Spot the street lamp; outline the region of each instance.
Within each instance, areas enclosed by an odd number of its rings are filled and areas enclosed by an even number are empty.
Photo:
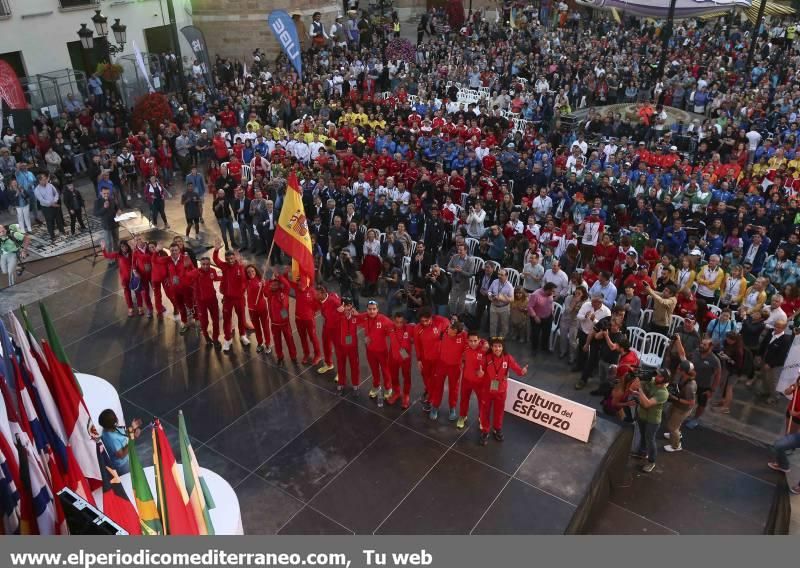
[[[115,19],[115,23],[111,27],[115,42],[120,45],[111,44],[108,40],[108,18],[103,15],[100,10],[96,10],[94,16],[90,19],[94,25],[97,35],[104,40],[103,42],[110,62],[112,56],[123,52],[126,41],[126,26],[120,23],[120,19]],[[81,42],[82,47],[87,50],[92,50],[94,45],[93,34],[92,30],[88,29],[86,24],[81,24],[81,28],[78,32]]]
[[[81,45],[84,50],[92,50],[94,46],[93,33],[90,29],[87,28],[87,24],[81,24],[81,29],[77,32],[80,38]]]
[[[124,47],[124,45],[126,42],[126,26],[120,23],[120,19],[116,18],[114,23],[111,27],[116,43]]]
[[[91,19],[95,27],[96,32],[99,36],[103,37],[107,36],[108,32],[108,28],[107,23],[108,19],[102,14],[100,10],[96,10],[94,15]]]

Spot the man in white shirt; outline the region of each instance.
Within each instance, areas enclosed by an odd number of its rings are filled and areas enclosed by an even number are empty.
[[[354,182],[352,186],[351,191],[353,195],[357,195],[359,189],[363,190],[363,195],[368,196],[372,190],[372,189],[369,183],[365,181],[364,172],[358,174],[358,181]]]
[[[592,209],[589,215],[583,223],[583,234],[581,240],[581,255],[584,266],[592,260],[597,243],[604,230],[604,224],[600,218],[598,209]]]
[[[319,150],[324,148],[324,144],[319,141],[319,135],[315,133],[312,141],[309,145],[310,153],[310,160],[316,159],[319,155]]]
[[[571,150],[578,147],[582,156],[586,156],[588,149],[588,145],[584,138],[584,134],[580,134],[577,140],[574,141],[571,146]]]
[[[566,297],[569,287],[569,279],[566,273],[560,269],[560,264],[558,260],[553,260],[550,269],[546,270],[542,279],[542,285],[548,283],[552,283],[556,285],[554,296],[559,301]]]
[[[544,221],[546,217],[550,212],[553,206],[553,200],[547,193],[547,189],[543,187],[539,189],[539,194],[534,199],[532,205],[536,219],[540,223]]]
[[[480,202],[477,202],[470,210],[467,220],[467,235],[473,238],[480,239],[483,235],[485,231],[484,224],[486,213],[482,208]]]
[[[585,378],[587,374],[586,366],[593,363],[588,357],[589,352],[588,348],[593,337],[593,332],[595,324],[605,318],[611,316],[611,310],[603,302],[603,294],[594,294],[589,302],[584,303],[578,312],[577,319],[579,327],[577,335],[577,351],[578,355],[576,366],[572,371],[582,371],[582,377],[575,383],[575,388],[579,390],[585,387],[586,383]],[[588,369],[588,375],[590,376],[594,369]]]
[[[305,164],[308,164],[311,155],[311,151],[309,145],[305,141],[297,140],[294,149],[294,155],[297,160]]]
[[[781,294],[776,294],[772,296],[769,306],[765,308],[769,314],[765,322],[765,327],[769,329],[775,329],[775,323],[779,321],[788,321],[789,318],[781,306],[784,300]]]

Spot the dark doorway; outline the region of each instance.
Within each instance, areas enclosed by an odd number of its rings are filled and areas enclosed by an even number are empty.
[[[169,25],[165,25],[143,29],[148,53],[173,53],[174,51]]]
[[[109,60],[108,58],[101,38],[95,37],[93,50],[84,50],[79,40],[67,43],[68,52],[73,69],[84,71],[89,78],[95,71],[98,63]]]
[[[21,51],[17,51],[15,52],[9,52],[0,54],[0,60],[7,62],[16,73],[17,77],[21,78],[27,76],[25,69]]]

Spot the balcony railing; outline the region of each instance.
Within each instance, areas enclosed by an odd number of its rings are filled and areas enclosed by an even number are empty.
[[[65,9],[74,8],[96,6],[99,2],[96,0],[59,0],[61,7]]]
[[[8,0],[0,0],[0,17],[9,16],[11,15],[11,10],[9,5]]]

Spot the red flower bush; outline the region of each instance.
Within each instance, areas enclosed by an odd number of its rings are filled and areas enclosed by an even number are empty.
[[[171,121],[173,117],[173,113],[168,100],[166,96],[160,93],[151,93],[142,97],[135,103],[132,114],[132,124],[135,131],[143,130],[145,122],[149,124],[151,128],[157,128],[158,125],[166,121]]]

